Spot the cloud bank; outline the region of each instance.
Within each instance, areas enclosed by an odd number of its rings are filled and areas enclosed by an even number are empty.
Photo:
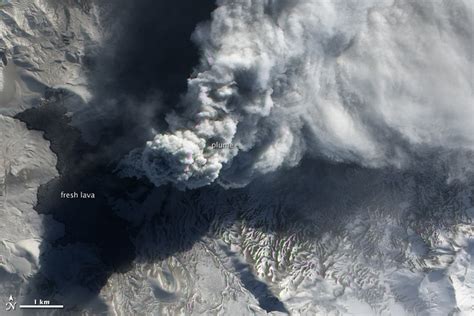
[[[210,22],[198,26],[193,36],[201,51],[201,60],[192,77],[176,111],[167,115],[168,132],[157,134],[142,148],[132,151],[120,165],[125,176],[147,176],[156,186],[171,183],[181,188],[196,188],[217,182],[224,186],[243,186],[258,175],[297,165],[305,154],[337,162],[354,163],[369,167],[402,166],[409,162],[412,155],[427,148],[441,148],[445,150],[474,150],[473,61],[473,3],[469,1],[451,1],[269,0],[263,1],[241,0],[220,0]]]

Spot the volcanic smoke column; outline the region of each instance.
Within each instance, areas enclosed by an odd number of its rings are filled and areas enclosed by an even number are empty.
[[[124,175],[147,177],[157,186],[170,182],[181,188],[197,188],[216,181],[225,186],[244,186],[256,176],[298,164],[305,153],[337,162],[349,162],[371,167],[395,166],[401,167],[409,161],[412,154],[425,148],[442,148],[446,150],[474,150],[474,110],[472,106],[473,87],[472,78],[474,56],[472,52],[472,2],[462,1],[362,1],[278,0],[272,1],[220,0],[211,22],[197,26],[193,39],[201,46],[201,62],[193,77],[188,80],[188,89],[179,106],[179,113],[168,114],[169,132],[155,136],[144,148],[132,151],[123,161],[121,168]],[[212,148],[211,143],[226,144],[221,148]]]

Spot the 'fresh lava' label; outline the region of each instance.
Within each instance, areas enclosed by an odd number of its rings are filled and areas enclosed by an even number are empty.
[[[90,193],[79,191],[81,192],[67,192],[61,191],[60,196],[63,199],[95,199],[95,193]]]

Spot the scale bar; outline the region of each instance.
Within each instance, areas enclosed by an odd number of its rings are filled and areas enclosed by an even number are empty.
[[[63,309],[64,307],[64,305],[19,305],[20,309]]]

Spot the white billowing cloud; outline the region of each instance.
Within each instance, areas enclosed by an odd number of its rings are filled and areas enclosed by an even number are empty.
[[[180,112],[168,115],[169,133],[156,135],[144,149],[135,150],[123,162],[124,173],[130,175],[144,175],[157,185],[170,182],[182,188],[196,188],[217,181],[224,185],[244,185],[254,177],[287,166],[295,166],[306,153],[341,162],[350,162],[372,167],[403,165],[417,147],[474,150],[473,59],[473,2],[460,0],[385,1],[369,0],[220,0],[210,22],[197,27],[194,38],[201,48],[201,62],[194,76],[188,80],[188,90],[181,103]],[[234,145],[221,149],[210,148],[215,142]]]

